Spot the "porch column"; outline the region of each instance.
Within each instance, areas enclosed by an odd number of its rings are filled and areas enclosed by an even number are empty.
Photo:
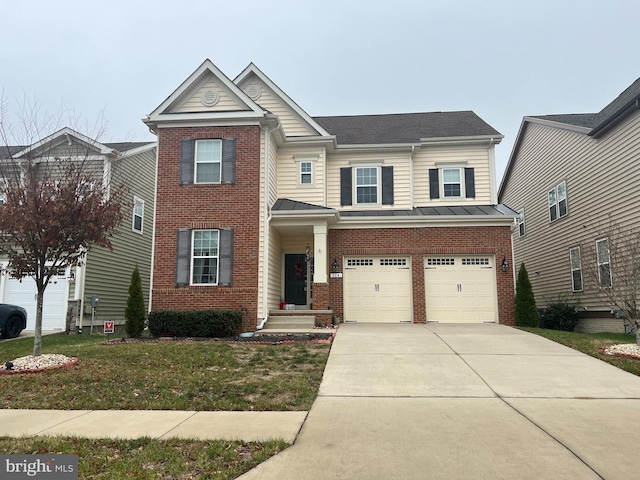
[[[327,283],[327,225],[314,225],[313,229],[314,235],[314,268],[313,283]]]

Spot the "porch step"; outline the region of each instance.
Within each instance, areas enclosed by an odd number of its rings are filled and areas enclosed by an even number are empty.
[[[281,316],[271,316],[267,322],[263,326],[262,331],[267,330],[291,331],[292,330],[306,330],[313,329],[315,325],[315,316],[289,315],[283,315]]]

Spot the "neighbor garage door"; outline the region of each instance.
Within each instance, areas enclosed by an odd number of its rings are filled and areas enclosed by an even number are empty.
[[[425,293],[427,321],[436,321],[442,323],[472,323],[497,322],[496,302],[497,304],[496,289],[495,264],[494,258],[490,256],[456,256],[427,256],[424,261],[425,275]]]
[[[67,301],[69,289],[66,275],[62,274],[52,278],[45,291],[43,307],[43,315],[42,330],[46,331],[59,330],[64,330],[66,323]],[[21,306],[27,310],[27,330],[35,330],[36,304],[36,299],[37,289],[34,280],[30,277],[26,277],[21,280],[10,278],[6,278],[6,282],[4,298],[4,303],[14,304]]]
[[[380,256],[361,256],[359,257],[346,257],[344,265],[344,320],[362,322],[412,322],[412,310],[411,265],[409,257]]]

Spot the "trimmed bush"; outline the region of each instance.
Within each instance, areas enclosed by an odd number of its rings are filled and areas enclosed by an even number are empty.
[[[198,337],[229,337],[235,335],[242,323],[242,312],[234,310],[198,310],[188,311],[166,310],[164,311],[154,311],[149,314],[149,330],[153,336]]]
[[[540,318],[540,324],[541,328],[565,331],[574,331],[579,319],[577,308],[579,302],[573,302],[564,297],[559,297],[556,301],[550,302],[546,308],[542,311]]]
[[[127,301],[127,305],[125,309],[125,332],[131,337],[136,338],[141,336],[144,329],[144,325],[146,317],[146,311],[144,303],[144,298],[140,274],[137,265],[132,272],[129,289],[129,296]]]
[[[539,319],[531,284],[529,280],[527,271],[523,262],[519,270],[516,286],[515,305],[515,320],[516,326],[529,327],[538,327]]]

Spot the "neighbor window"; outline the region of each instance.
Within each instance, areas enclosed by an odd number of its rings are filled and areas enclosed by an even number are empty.
[[[219,230],[193,230],[192,253],[192,284],[218,284]]]
[[[578,247],[570,249],[570,260],[572,280],[572,291],[577,292],[583,290],[582,273],[581,258],[580,249],[581,248]]]
[[[141,198],[134,197],[133,218],[132,223],[132,227],[133,231],[141,233],[143,232],[143,226],[144,204],[144,200],[140,199]]]
[[[222,140],[197,140],[195,144],[195,159],[196,183],[220,183],[221,179],[222,149]]]
[[[299,184],[313,184],[313,163],[310,161],[300,161],[299,164]]]
[[[525,235],[525,224],[524,209],[520,209],[518,213],[518,218],[517,220],[519,232],[519,236],[521,237]]]
[[[378,181],[378,167],[358,167],[356,170],[356,204],[378,204],[378,190],[379,186]]]
[[[600,287],[612,287],[612,276],[610,260],[610,253],[608,239],[604,238],[596,241],[596,251]]]
[[[568,212],[567,207],[567,197],[566,182],[563,181],[548,192],[549,219],[552,222],[567,215]]]

